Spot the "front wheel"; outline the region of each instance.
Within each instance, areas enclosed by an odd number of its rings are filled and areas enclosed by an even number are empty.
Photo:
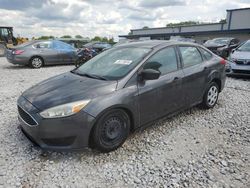
[[[43,59],[39,57],[33,57],[30,61],[30,66],[33,68],[41,68],[43,64]]]
[[[124,111],[120,109],[115,109],[109,111],[105,113],[98,119],[91,136],[92,136],[91,143],[92,147],[102,152],[109,152],[114,150],[118,148],[124,143],[128,136],[130,131],[130,119],[127,113]]]
[[[219,88],[217,83],[213,82],[208,86],[208,87],[204,95],[203,99],[202,106],[207,109],[212,108],[216,105],[218,99],[219,93]]]

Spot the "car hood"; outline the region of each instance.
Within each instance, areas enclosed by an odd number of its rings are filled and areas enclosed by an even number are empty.
[[[215,48],[224,47],[227,45],[218,44],[214,43],[212,44],[204,44],[205,47],[209,48],[213,47],[211,48],[217,47]]]
[[[32,87],[25,91],[22,95],[25,98],[30,102],[37,108],[40,110],[44,110],[55,106],[72,102],[82,100],[88,99],[92,99],[98,96],[108,94],[115,91],[117,85],[117,81],[107,81],[95,79],[77,75],[70,72],[68,72],[48,79]]]
[[[245,59],[249,60],[250,58],[250,52],[244,51],[236,51],[233,53],[231,53],[231,58],[236,59]]]

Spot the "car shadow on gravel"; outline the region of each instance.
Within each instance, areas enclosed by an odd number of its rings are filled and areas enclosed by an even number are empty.
[[[250,74],[248,75],[228,75],[226,76],[234,79],[246,81],[250,81]]]

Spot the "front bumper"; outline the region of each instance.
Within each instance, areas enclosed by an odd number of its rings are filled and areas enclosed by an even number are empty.
[[[21,96],[18,100],[17,104],[19,109],[19,119],[21,128],[25,135],[33,142],[39,146],[43,149],[54,150],[74,150],[83,149],[89,146],[89,139],[90,133],[95,121],[95,118],[85,112],[82,111],[74,115],[68,117],[47,119],[43,118],[39,115],[39,110],[23,97]],[[25,112],[27,114],[22,114]]]
[[[229,75],[233,75],[246,76],[250,76],[250,65],[239,65],[235,63],[231,62],[228,61],[227,65],[226,66],[226,74]]]

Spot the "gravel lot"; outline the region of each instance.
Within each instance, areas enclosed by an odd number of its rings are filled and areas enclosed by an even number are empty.
[[[227,79],[226,87],[220,95],[218,103],[214,109],[204,110],[193,108],[169,119],[163,119],[142,131],[134,133],[120,149],[108,154],[104,154],[89,150],[81,152],[44,152],[29,142],[18,127],[16,101],[21,92],[46,78],[71,70],[74,66],[59,66],[47,67],[36,70],[25,67],[14,66],[6,62],[6,58],[0,58],[0,144],[0,187],[109,187],[238,187],[250,187],[250,80],[231,78]]]

